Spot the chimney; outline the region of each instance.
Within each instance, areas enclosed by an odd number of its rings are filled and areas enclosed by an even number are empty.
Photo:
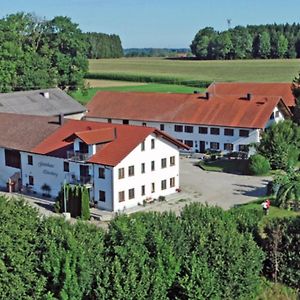
[[[48,91],[44,91],[46,92],[39,93],[46,99],[49,99],[50,97],[50,95]]]
[[[58,116],[59,120],[59,125],[63,125],[64,123],[64,114],[62,113]]]
[[[252,94],[251,93],[247,93],[246,99],[249,101],[251,100],[252,96]]]
[[[206,92],[206,98],[208,101],[210,97],[210,93],[208,92]]]

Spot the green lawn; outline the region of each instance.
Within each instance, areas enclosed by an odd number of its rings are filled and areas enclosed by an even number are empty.
[[[134,92],[149,92],[172,93],[192,93],[196,90],[199,91],[204,91],[204,89],[179,85],[156,84],[147,84],[143,85],[132,86],[108,87],[100,87],[92,88],[88,89],[86,94],[82,94],[81,90],[71,93],[71,96],[78,101],[83,104],[87,104],[98,91],[111,91]]]
[[[221,159],[223,160],[207,161],[209,162],[201,161],[199,163],[199,167],[206,171],[223,172],[227,173],[240,174],[247,174],[248,172],[248,160],[238,159],[225,160]]]
[[[170,60],[162,58],[121,58],[119,59],[109,59],[89,60],[89,72],[98,73],[121,74],[163,76],[191,80],[220,81],[238,81],[267,82],[291,82],[293,78],[297,75],[300,70],[300,59],[255,60],[209,61],[183,60]]]

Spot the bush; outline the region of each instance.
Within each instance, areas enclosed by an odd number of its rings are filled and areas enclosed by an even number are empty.
[[[300,257],[299,253],[300,245],[300,240],[299,236],[300,230],[300,217],[294,218],[274,219],[269,222],[265,229],[265,237],[263,245],[263,249],[266,253],[266,258],[263,272],[266,277],[277,282],[277,281],[287,285],[300,291],[299,282],[300,284]]]
[[[265,175],[269,173],[270,169],[270,164],[268,160],[263,156],[259,154],[254,154],[256,155],[252,155],[249,160],[249,168],[250,174],[255,175]]]

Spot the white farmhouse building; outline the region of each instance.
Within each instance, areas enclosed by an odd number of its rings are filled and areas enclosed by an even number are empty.
[[[199,152],[204,152],[208,149],[219,150],[224,152],[239,151],[247,151],[248,144],[260,142],[260,132],[275,122],[291,117],[289,106],[294,105],[291,89],[287,89],[288,84],[251,84],[227,83],[219,84],[215,83],[209,87],[205,94],[175,94],[120,92],[98,92],[87,106],[88,112],[85,119],[102,122],[147,126],[154,127],[169,134],[187,145],[193,150]]]
[[[0,129],[2,133],[0,144],[0,186],[17,190],[23,188],[42,195],[45,184],[51,188],[50,195],[56,197],[64,182],[83,185],[90,189],[90,199],[96,203],[98,208],[112,211],[116,211],[135,206],[147,199],[174,194],[179,187],[179,148],[187,148],[186,146],[155,128],[109,124],[95,122],[72,120],[66,120],[61,124],[48,117],[8,114],[0,114]]]

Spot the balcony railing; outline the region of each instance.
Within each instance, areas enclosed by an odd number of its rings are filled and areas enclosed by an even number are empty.
[[[68,179],[68,183],[70,184],[79,185],[91,185],[93,183],[93,179],[92,176],[77,176],[74,174],[70,174]]]
[[[67,151],[67,158],[74,161],[82,161],[80,162],[88,160],[89,157],[87,153],[83,153],[76,151]]]

